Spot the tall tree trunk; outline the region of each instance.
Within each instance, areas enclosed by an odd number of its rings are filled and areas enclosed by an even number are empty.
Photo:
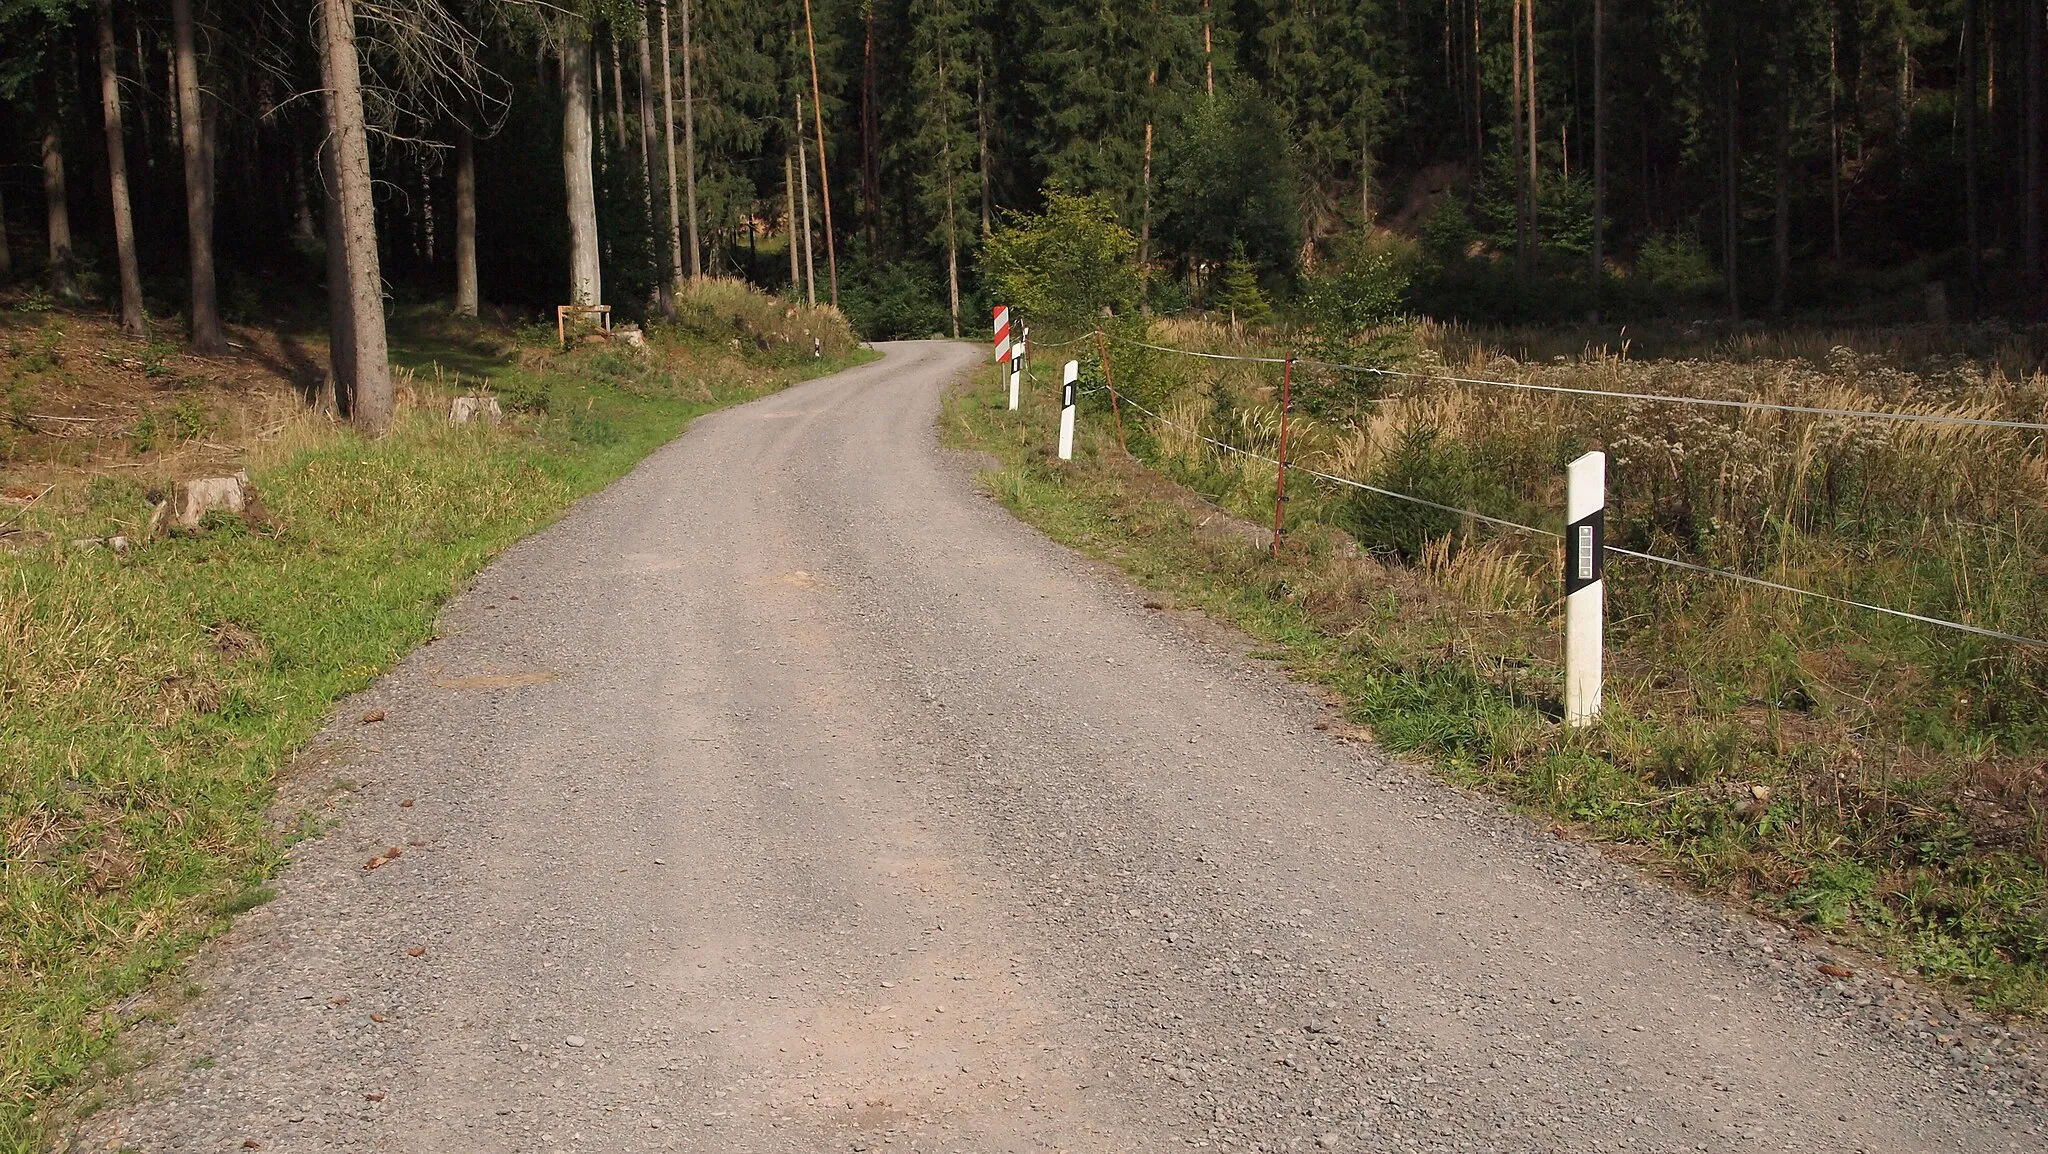
[[[323,194],[323,210],[329,314],[329,375],[321,400],[324,410],[345,417],[353,411],[356,379],[356,366],[353,306],[347,251],[345,216],[341,201],[337,138],[332,131],[334,116],[331,97],[323,102],[328,130],[319,149]],[[325,31],[318,43],[325,80]]]
[[[2043,141],[2043,61],[2044,5],[2038,0],[2026,0],[2022,7],[2026,24],[2025,35],[2024,153],[2023,274],[2029,293],[2027,312],[2038,317],[2043,311],[2042,287],[2043,259],[2042,215],[2043,211],[2042,161]]]
[[[1843,259],[1842,238],[1842,205],[1841,198],[1842,138],[1840,114],[1839,49],[1839,28],[1831,21],[1829,45],[1830,54],[1829,71],[1830,193],[1831,253],[1833,262],[1839,266]]]
[[[1538,216],[1540,167],[1536,37],[1533,12],[1535,0],[1523,0],[1523,43],[1526,56],[1525,76],[1527,87],[1526,110],[1528,144],[1526,158],[1528,169],[1528,218],[1530,259],[1534,261],[1540,233]]]
[[[172,0],[174,61],[177,95],[177,122],[184,164],[190,273],[190,337],[194,350],[204,355],[217,355],[226,352],[226,340],[218,306],[213,244],[213,161],[207,141],[206,114],[201,89],[191,0]]]
[[[0,194],[0,285],[5,283],[12,278],[12,260],[11,245],[8,238],[5,222],[4,194]]]
[[[626,112],[625,91],[618,37],[613,33],[609,38],[614,96],[614,116],[617,147],[622,154],[629,152],[629,146],[626,125]]]
[[[1607,184],[1604,102],[1605,80],[1605,45],[1604,0],[1594,0],[1592,29],[1593,45],[1593,163],[1592,250],[1591,255],[1592,319],[1595,324],[1600,322],[1605,262],[1605,211]]]
[[[149,97],[153,95],[147,75],[148,54],[145,48],[141,21],[137,21],[134,28],[137,77],[137,85],[144,97],[135,102],[138,119],[139,138],[144,142],[143,155],[146,168],[153,168],[154,150],[148,146],[152,129],[149,114]]]
[[[800,246],[798,236],[798,219],[796,201],[796,179],[794,161],[790,151],[785,149],[785,185],[786,217],[788,236],[788,251],[790,266],[790,290],[793,295],[802,290],[803,284],[799,265],[800,257]]]
[[[1897,39],[1898,69],[1895,89],[1896,99],[1897,134],[1899,142],[1902,146],[1910,133],[1913,96],[1913,73],[1911,49],[1905,37],[1902,33]]]
[[[670,305],[666,314],[671,320],[675,316],[673,300],[680,295],[683,263],[676,149],[674,127],[675,115],[672,80],[673,74],[668,0],[659,0],[661,14],[663,118],[667,176],[668,238],[670,253],[669,269],[671,278]]]
[[[1731,319],[1740,320],[1742,315],[1739,284],[1740,217],[1738,200],[1739,182],[1739,87],[1736,58],[1731,49],[1725,85],[1724,182],[1724,270],[1726,295]]]
[[[861,186],[863,226],[866,234],[868,251],[871,259],[877,257],[879,223],[882,211],[880,203],[878,81],[875,38],[876,5],[871,2],[864,5],[864,35],[861,101]],[[982,154],[984,173],[984,204],[986,204],[986,144],[984,135]],[[977,110],[979,114],[980,92],[977,88]],[[986,219],[982,231],[987,232]]]
[[[1980,307],[1984,288],[1982,258],[1979,149],[1980,59],[1982,49],[1979,25],[1980,16],[1978,0],[1963,0],[1962,59],[1962,112],[1964,143],[1966,269],[1973,308]]]
[[[985,101],[986,76],[978,73],[976,80],[976,99],[978,158],[980,182],[980,218],[981,236],[986,237],[992,234],[992,169]],[[1150,125],[1148,120],[1147,153],[1147,177],[1148,205],[1149,197]],[[979,64],[985,72],[986,63],[985,57]]]
[[[956,184],[950,160],[950,141],[942,149],[941,163],[945,166],[948,224],[946,228],[948,291],[952,338],[960,338],[960,293],[959,289]]]
[[[1529,274],[1532,261],[1530,240],[1531,230],[1528,218],[1529,193],[1528,182],[1531,165],[1524,163],[1525,140],[1522,128],[1525,93],[1523,76],[1522,13],[1523,0],[1513,0],[1510,14],[1512,86],[1509,133],[1515,176],[1515,199],[1517,261],[1518,269],[1525,278]]]
[[[1371,181],[1372,159],[1370,148],[1370,125],[1361,123],[1361,146],[1359,156],[1361,222],[1363,228],[1369,232],[1373,223],[1373,217],[1371,205]]]
[[[311,181],[308,177],[303,134],[294,128],[289,135],[293,213],[292,238],[295,246],[302,252],[310,253],[313,249],[316,233],[312,204]],[[137,101],[138,111],[147,105],[145,101]],[[150,151],[145,147],[145,156]]]
[[[466,125],[458,128],[454,185],[456,234],[455,245],[456,280],[454,310],[457,316],[475,318],[479,311],[479,287],[476,260],[476,221],[474,135]]]
[[[67,300],[78,296],[75,272],[75,259],[68,212],[68,189],[62,151],[61,124],[55,86],[52,82],[43,102],[43,132],[40,144],[41,165],[46,207],[49,288],[52,293]]]
[[[1784,316],[1789,278],[1790,252],[1790,212],[1793,84],[1789,51],[1781,54],[1779,124],[1774,177],[1774,217],[1773,238],[1774,276],[1771,312],[1774,317]]]
[[[836,258],[836,243],[833,222],[829,178],[828,157],[823,119],[823,109],[810,0],[804,0],[805,24],[813,92],[813,113],[819,157],[820,199],[828,253],[828,271],[830,279],[831,301],[836,309],[839,305],[839,299]]]
[[[1203,40],[1204,46],[1206,95],[1210,97],[1214,95],[1213,44],[1212,33],[1212,0],[1203,0]]]
[[[595,124],[593,131],[593,146],[596,173],[608,172],[610,146],[604,124],[606,114],[605,85],[602,53],[597,49],[597,38],[594,26],[590,38],[590,49],[592,57],[591,82]]]
[[[653,108],[653,61],[648,24],[643,12],[638,40],[639,69],[640,73],[639,106],[643,168],[645,181],[645,211],[657,274],[655,278],[654,303],[663,316],[673,315],[672,283],[674,272],[667,264],[667,247],[660,239],[665,223],[658,208],[657,147],[655,141],[655,118]]]
[[[120,323],[123,331],[136,338],[145,334],[145,320],[130,199],[114,31],[112,0],[97,0],[98,43],[103,117],[108,154],[110,195],[120,287]]]
[[[802,237],[804,242],[805,288],[807,303],[812,307],[816,307],[815,263],[814,242],[812,234],[812,216],[808,185],[807,145],[804,134],[803,101],[799,93],[796,97],[796,143],[798,162],[799,185],[802,213]]]
[[[689,276],[693,283],[702,278],[696,188],[696,163],[692,74],[693,41],[692,36],[692,0],[682,0],[682,44],[685,147],[684,152]]]
[[[594,189],[591,90],[593,44],[586,30],[580,29],[574,20],[565,19],[560,26],[562,39],[563,109],[562,159],[565,182],[570,241],[570,304],[595,305],[602,303],[601,269]]]
[[[1479,0],[1472,0],[1472,50],[1471,69],[1472,75],[1474,146],[1472,162],[1472,170],[1475,180],[1482,169],[1484,158],[1484,104],[1482,15]]]
[[[1150,114],[1150,106],[1157,80],[1157,66],[1147,72],[1148,113],[1145,125],[1142,160],[1141,223],[1138,260],[1140,273],[1141,309],[1149,309],[1150,259],[1150,229],[1152,172],[1155,126]],[[984,209],[984,233],[989,230]]]
[[[323,0],[323,14],[328,114],[349,298],[347,338],[352,346],[354,377],[352,419],[359,429],[373,437],[387,432],[394,416],[394,399],[390,372],[369,158],[351,0]]]

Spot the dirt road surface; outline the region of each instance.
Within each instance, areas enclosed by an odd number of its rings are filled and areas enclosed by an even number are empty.
[[[298,846],[275,899],[206,953],[174,1025],[141,1035],[158,1059],[77,1137],[91,1150],[906,1152],[1253,1150],[2041,1151],[2048,1130],[2011,1037],[1876,974],[1831,979],[1791,936],[1675,895],[1375,752],[1311,729],[1322,708],[1218,629],[1144,607],[1144,594],[1020,525],[974,489],[973,464],[939,449],[933,427],[942,394],[984,355],[968,344],[887,345],[887,359],[701,420],[628,478],[507,554],[446,610],[442,637],[343,710],[298,774],[299,788],[347,780],[331,832]]]

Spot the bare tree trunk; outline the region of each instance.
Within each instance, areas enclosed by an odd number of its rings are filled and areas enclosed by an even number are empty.
[[[5,223],[4,195],[0,195],[0,283],[5,283],[12,278],[12,261],[11,246],[7,235]]]
[[[960,298],[958,264],[957,211],[954,175],[950,165],[950,143],[942,151],[941,161],[947,172],[946,186],[948,219],[947,236],[947,265],[951,336],[957,340],[960,335]]]
[[[870,258],[878,256],[878,227],[882,211],[880,202],[878,82],[875,40],[876,4],[863,4],[865,27],[863,57],[861,124],[861,193],[863,208],[863,222]],[[986,216],[986,140],[984,134],[982,152],[984,171],[984,235],[987,231]],[[979,116],[981,94],[977,87],[977,112]]]
[[[1592,29],[1593,45],[1593,202],[1591,270],[1592,302],[1591,318],[1595,324],[1600,322],[1605,261],[1604,245],[1605,237],[1604,218],[1607,186],[1606,179],[1604,98],[1605,82],[1604,54],[1605,50],[1604,0],[1594,0]]]
[[[1831,22],[1829,44],[1830,50],[1829,93],[1831,250],[1833,262],[1839,266],[1843,259],[1842,236],[1842,207],[1841,198],[1842,138],[1839,101],[1840,95],[1838,48],[1838,28]]]
[[[1213,47],[1212,30],[1212,7],[1211,0],[1203,0],[1203,39],[1204,43],[1206,95],[1210,97],[1214,95]]]
[[[617,146],[622,154],[629,150],[626,126],[626,108],[621,57],[617,34],[609,36],[614,94],[614,115]]]
[[[828,270],[830,279],[831,301],[836,309],[839,304],[836,259],[836,243],[833,223],[826,142],[823,120],[823,110],[811,9],[811,0],[804,0],[805,20],[813,93],[813,119],[815,123],[819,158],[820,196],[828,255]]]
[[[685,150],[684,165],[687,207],[688,266],[690,279],[694,282],[702,277],[696,189],[696,164],[692,70],[693,45],[692,34],[692,0],[682,0],[682,44]]]
[[[1146,120],[1143,150],[1140,242],[1138,259],[1141,276],[1141,302],[1149,297],[1150,265],[1150,228],[1152,173],[1155,127],[1153,120]]]
[[[145,47],[141,22],[137,21],[134,30],[137,73],[137,83],[145,97],[136,102],[139,136],[146,143],[143,152],[146,168],[153,168],[153,150],[146,145],[152,131],[148,109],[148,96],[152,94],[147,74],[147,54]]]
[[[561,50],[564,98],[562,152],[570,236],[570,304],[595,305],[602,303],[601,265],[596,217],[593,167],[591,85],[593,45],[586,31],[578,28],[573,20],[563,20]]]
[[[78,297],[74,266],[75,262],[68,212],[68,191],[61,145],[61,132],[55,94],[53,90],[44,101],[41,164],[46,206],[48,253],[48,274],[51,293],[66,299]]]
[[[653,77],[652,56],[648,25],[643,13],[638,42],[640,76],[639,109],[646,199],[645,208],[657,271],[653,302],[664,316],[672,316],[674,307],[672,292],[673,270],[666,265],[667,246],[659,241],[664,222],[657,207],[656,189],[658,185],[653,104]]]
[[[796,96],[796,143],[802,215],[802,236],[804,243],[805,287],[807,302],[811,307],[816,307],[814,244],[812,233],[812,218],[808,184],[808,166],[801,95]]]
[[[344,336],[350,348],[353,377],[351,416],[358,429],[377,437],[390,429],[395,407],[388,352],[369,157],[354,28],[353,0],[324,0],[322,5],[325,78],[335,197],[344,257],[348,302],[346,334],[331,334],[330,341]]]
[[[1522,0],[1524,25],[1523,42],[1526,55],[1525,75],[1527,86],[1526,111],[1527,118],[1528,212],[1530,259],[1535,260],[1535,251],[1539,238],[1539,223],[1538,215],[1540,170],[1538,96],[1536,58],[1536,43],[1533,12],[1535,0]]]
[[[1519,270],[1525,277],[1529,274],[1532,261],[1530,246],[1531,228],[1528,220],[1529,192],[1527,184],[1533,164],[1525,164],[1523,156],[1525,145],[1522,129],[1524,97],[1522,27],[1522,0],[1513,0],[1510,17],[1511,39],[1512,88],[1509,132],[1515,172],[1515,183],[1517,261]]]
[[[213,166],[205,128],[206,117],[200,83],[191,0],[172,0],[174,33],[173,50],[177,92],[178,126],[184,162],[191,288],[190,335],[194,350],[204,355],[217,355],[226,352],[226,339],[219,312],[213,250]]]
[[[97,7],[99,57],[103,119],[108,152],[110,195],[121,296],[119,317],[123,331],[136,338],[145,335],[145,321],[129,190],[111,0],[98,0]]]
[[[1738,199],[1739,183],[1739,111],[1738,106],[1739,88],[1736,58],[1731,50],[1726,81],[1724,180],[1724,268],[1726,294],[1731,319],[1741,320],[1739,280],[1740,216]]]
[[[476,259],[476,223],[474,135],[467,126],[458,128],[454,187],[456,235],[455,244],[456,281],[454,311],[457,316],[475,318],[479,311],[479,286]]]
[[[674,126],[675,114],[673,97],[670,23],[667,0],[659,0],[661,14],[663,118],[667,177],[668,237],[670,252],[669,272],[671,277],[670,304],[666,314],[671,320],[675,316],[673,300],[681,294],[682,258],[678,181]]]
[[[1473,85],[1474,146],[1472,168],[1475,181],[1482,168],[1484,157],[1484,111],[1482,15],[1478,0],[1472,0],[1472,38],[1473,52],[1471,64]]]
[[[980,220],[982,237],[992,235],[992,171],[985,103],[985,76],[978,74],[976,81],[976,101],[980,186]],[[1147,155],[1147,188],[1149,204],[1150,123],[1148,120]],[[987,67],[984,59],[981,67]]]
[[[1962,39],[1962,115],[1964,136],[1966,271],[1968,276],[1973,310],[1980,306],[1984,288],[1982,258],[1979,149],[1980,57],[1982,49],[1979,25],[1980,15],[1977,0],[1964,0]]]
[[[2044,5],[2037,0],[2028,0],[2021,6],[2026,23],[2025,36],[2024,152],[2023,275],[2029,294],[2027,312],[2038,316],[2043,309],[2042,292],[2043,245],[2042,222],[2043,200],[2042,174],[2043,128],[2043,35]]]
[[[798,218],[797,214],[794,159],[786,149],[785,154],[785,183],[786,217],[789,238],[788,245],[790,268],[790,290],[793,294],[799,291],[803,285],[799,265]]]
[[[1784,316],[1789,276],[1790,250],[1790,212],[1792,121],[1792,85],[1789,51],[1781,56],[1779,128],[1775,159],[1773,252],[1774,258],[1774,282],[1771,309],[1773,317]]]
[[[1360,176],[1360,198],[1362,226],[1369,235],[1373,220],[1371,204],[1371,171],[1372,159],[1370,149],[1370,124],[1361,123]]]
[[[321,400],[324,410],[346,417],[353,409],[356,377],[354,325],[346,247],[344,215],[339,192],[339,172],[331,133],[318,150],[323,180],[323,207],[329,316],[329,376]]]

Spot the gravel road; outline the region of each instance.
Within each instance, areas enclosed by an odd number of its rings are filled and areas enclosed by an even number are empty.
[[[332,814],[333,829],[297,847],[277,896],[204,953],[174,1023],[137,1032],[157,1059],[74,1137],[79,1148],[165,1150],[912,1152],[1247,1150],[2042,1151],[2048,1133],[2033,1042],[1849,958],[1835,958],[1785,932],[1677,895],[1377,752],[1312,729],[1326,708],[1202,620],[1146,609],[1142,592],[1020,525],[974,489],[972,463],[939,449],[932,427],[942,393],[984,357],[969,344],[901,343],[881,361],[713,416],[494,565],[446,610],[442,637],[341,711],[294,776],[295,797]]]

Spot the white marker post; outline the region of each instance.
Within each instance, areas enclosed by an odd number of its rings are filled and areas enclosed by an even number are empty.
[[[1012,355],[1009,379],[1009,409],[1013,411],[1019,409],[1021,381],[1025,371],[1029,331],[1028,326],[1024,326],[1015,344]]]
[[[1565,552],[1566,633],[1564,710],[1567,727],[1584,727],[1596,720],[1601,710],[1604,612],[1604,547],[1605,453],[1591,452],[1568,464]]]
[[[1063,377],[1062,407],[1058,445],[1058,458],[1062,460],[1072,460],[1072,454],[1078,396],[1078,361],[1068,361],[1065,367]]]

